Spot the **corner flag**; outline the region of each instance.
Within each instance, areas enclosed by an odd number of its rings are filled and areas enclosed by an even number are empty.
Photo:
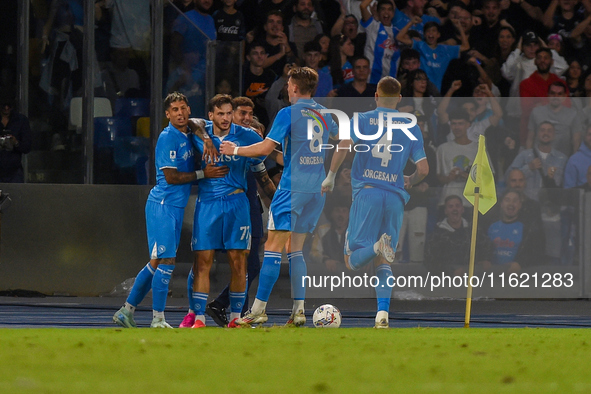
[[[480,195],[478,207],[478,210],[482,215],[489,211],[497,202],[496,191],[494,178],[486,151],[485,142],[485,137],[480,134],[477,154],[469,174],[463,194],[466,199],[473,205],[475,205],[475,188]]]

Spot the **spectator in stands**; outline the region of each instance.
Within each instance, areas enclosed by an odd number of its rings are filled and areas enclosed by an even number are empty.
[[[213,17],[217,34],[217,39],[221,41],[241,41],[245,39],[246,31],[246,27],[243,13],[235,9],[237,0],[223,0],[223,8],[214,12]]]
[[[519,273],[526,267],[542,263],[544,248],[540,248],[540,241],[544,236],[542,228],[537,227],[523,219],[520,215],[522,204],[522,196],[520,191],[509,189],[502,194],[500,201],[501,220],[490,225],[487,232],[489,238],[493,244],[493,259],[483,265],[484,270],[488,271],[495,268],[510,273]]]
[[[195,0],[195,9],[178,16],[173,25],[173,32],[171,38],[171,54],[177,65],[183,62],[183,55],[187,53],[192,53],[197,54],[199,61],[196,67],[203,68],[205,64],[206,48],[206,40],[216,40],[216,29],[214,20],[209,14],[213,1],[211,0]],[[194,26],[199,26],[199,30]],[[205,38],[201,32],[205,34]]]
[[[520,86],[521,82],[530,77],[536,70],[536,52],[546,44],[532,31],[527,31],[521,38],[516,49],[509,56],[501,68],[501,72],[504,78],[511,82],[511,86],[509,94],[511,98],[508,99],[505,107],[506,111],[506,119],[510,128],[518,129],[522,127],[522,115],[526,122],[529,116],[529,112],[524,113],[521,106],[520,93]],[[553,61],[550,70],[550,72],[560,76],[567,70],[568,66],[566,60],[554,51],[551,52]],[[526,139],[524,134],[520,139],[521,145],[525,144]]]
[[[402,98],[398,105],[399,112],[409,112],[413,113],[418,112],[426,117],[426,119],[430,119],[433,115],[438,105],[437,97],[439,92],[437,90],[433,91],[428,91],[429,81],[426,72],[420,69],[416,69],[408,74],[407,82],[405,87],[401,92]],[[430,124],[430,122],[426,122],[425,124]],[[428,129],[432,129],[431,125]]]
[[[331,38],[329,48],[330,60],[330,67],[332,78],[333,87],[336,89],[345,84],[353,81],[353,67],[350,60],[354,54],[354,47],[350,39],[343,35],[338,35]]]
[[[448,274],[462,275],[468,271],[470,258],[471,232],[472,232],[470,223],[463,217],[464,209],[462,198],[457,195],[450,195],[445,198],[444,205],[444,213],[445,217],[442,221],[438,223],[426,244],[424,265],[432,272],[444,272]],[[477,243],[475,260],[478,262],[490,261],[492,258],[492,246],[490,242],[483,232],[479,232],[477,236]]]
[[[528,135],[526,147],[531,149],[535,136],[535,132],[543,122],[547,121],[553,124],[555,131],[555,137],[553,140],[553,147],[567,156],[569,156],[578,149],[581,142],[581,135],[583,130],[582,118],[574,108],[565,107],[565,100],[567,100],[567,89],[563,80],[551,83],[547,91],[548,105],[534,107],[529,118],[528,129]]]
[[[565,83],[558,75],[551,72],[553,61],[553,52],[548,48],[544,47],[536,51],[535,63],[537,70],[529,77],[523,80],[519,86],[519,94],[521,98],[521,106],[522,112],[521,117],[520,138],[522,145],[525,145],[528,139],[528,130],[527,126],[529,118],[533,108],[546,102],[543,98],[548,96],[549,87],[555,82]],[[532,139],[527,147],[531,148]],[[565,93],[568,95],[568,91]]]
[[[420,59],[420,52],[410,48],[406,48],[401,51],[400,62],[397,74],[397,78],[401,84],[402,90],[406,89],[407,77],[410,72],[415,70],[421,68]],[[433,82],[427,80],[427,91],[431,92],[434,97],[439,97],[442,95]]]
[[[526,184],[524,192],[527,196],[535,200],[539,199],[539,192],[541,188],[552,188],[561,187],[567,156],[552,146],[555,138],[555,127],[553,123],[549,121],[543,121],[538,125],[536,139],[537,143],[533,148],[525,150],[519,153],[511,165],[509,169],[519,169],[524,175],[526,180]]]
[[[341,10],[341,14],[331,31],[331,36],[342,34],[351,39],[355,48],[354,57],[359,57],[364,55],[364,52],[366,43],[367,33],[359,33],[359,20],[352,14],[346,14],[346,9],[342,8]]]
[[[245,68],[243,79],[243,95],[251,99],[255,104],[255,114],[263,125],[267,126],[269,122],[268,116],[265,108],[265,98],[274,81],[278,78],[272,70],[263,68],[263,66],[267,58],[264,46],[258,42],[250,45],[247,51],[247,57],[248,63]]]
[[[458,29],[456,25],[455,21],[458,21],[461,26],[464,33],[468,41],[472,45],[470,40],[471,36],[470,33],[472,29],[473,25],[473,20],[472,13],[465,8],[460,7],[456,13],[457,17],[448,20],[447,24],[452,27],[451,34],[447,37],[441,37],[440,39],[441,43],[448,45],[462,45],[462,34]],[[478,57],[478,58],[483,61],[488,59],[475,50],[473,50],[474,54],[469,55]]]
[[[434,22],[429,22],[425,24],[424,31],[424,41],[416,41],[410,38],[408,34],[409,29],[416,20],[412,20],[397,34],[397,40],[407,45],[412,45],[412,48],[417,50],[421,55],[421,68],[425,70],[429,78],[441,92],[441,85],[444,74],[451,60],[459,58],[462,51],[467,51],[470,47],[466,37],[463,33],[463,28],[458,20],[454,22],[456,26],[462,35],[462,46],[457,46],[438,44],[438,40],[440,36],[440,26]]]
[[[581,186],[587,182],[587,175],[589,166],[591,166],[591,126],[588,126],[583,137],[583,142],[580,146],[579,150],[569,158],[564,171],[564,189],[573,188]]]
[[[322,24],[325,33],[330,34],[329,39],[331,35],[332,36],[331,32],[333,28],[340,16],[341,12],[343,8],[342,0],[320,0],[322,1],[317,1],[316,8],[317,17]]]
[[[442,205],[446,197],[453,194],[462,196],[465,185],[469,172],[478,149],[478,144],[470,140],[467,135],[467,131],[471,124],[469,114],[462,108],[449,112],[449,121],[451,130],[454,136],[454,140],[444,143],[437,148],[437,174],[439,182],[443,187],[440,203]],[[471,204],[464,198],[462,198],[464,205],[468,207]]]
[[[460,12],[467,9],[469,13],[468,7],[461,1],[453,1],[448,4],[448,9],[447,18],[444,18],[445,21],[441,24],[441,33],[440,42],[452,45],[446,41],[454,38],[458,33],[457,29],[452,21],[460,19]],[[474,25],[474,19],[472,18],[471,24]],[[458,44],[457,42],[452,44]]]
[[[492,57],[494,46],[490,44],[496,42],[498,37],[499,31],[502,26],[500,18],[501,11],[500,0],[484,0],[482,3],[483,20],[481,24],[472,29],[471,39],[472,47],[480,53],[488,58]]]
[[[515,50],[517,43],[515,31],[511,27],[505,26],[500,29],[498,39],[495,48],[493,52],[493,56],[483,63],[483,68],[489,76],[493,84],[498,87],[502,97],[508,97],[510,92],[511,82],[502,75],[501,68],[508,58],[511,53]]]
[[[574,28],[585,19],[585,10],[587,13],[591,12],[591,4],[587,1],[579,2],[575,0],[552,0],[543,15],[542,20],[544,26],[552,33],[556,33],[562,36],[565,41],[567,54],[571,52],[569,45],[569,37]]]
[[[559,55],[564,56],[564,50],[563,39],[561,35],[556,33],[555,34],[551,34],[547,37],[546,41],[549,48],[556,51]]]
[[[15,109],[15,102],[14,95],[4,89],[0,94],[0,116],[1,120],[0,127],[0,183],[24,183],[25,179],[22,163],[22,155],[30,152],[33,142],[33,138],[28,119],[25,115],[19,114]]]
[[[570,61],[569,67],[565,74],[568,89],[570,93],[570,97],[581,97],[585,96],[585,92],[583,76],[581,63],[576,59]]]
[[[541,22],[543,12],[540,7],[542,4],[535,0],[512,0],[509,2],[505,1],[501,2],[502,9],[500,19],[506,21],[508,25],[515,29],[516,35],[518,38],[527,30],[533,30],[540,34],[546,31],[545,30]]]
[[[173,0],[173,4],[183,13],[185,13],[189,11],[194,9],[194,0]]]
[[[519,88],[522,81],[530,77],[536,71],[537,65],[535,60],[539,49],[546,45],[533,31],[527,31],[522,37],[519,42],[516,49],[512,52],[502,66],[501,71],[504,77],[512,83],[510,94],[512,96],[520,96]],[[560,76],[567,70],[568,66],[566,60],[553,50],[550,50],[552,61],[550,72]]]
[[[413,21],[409,29],[417,32],[422,39],[424,32],[425,24],[429,22],[433,22],[441,25],[441,21],[438,16],[428,15],[424,15],[424,8],[428,0],[404,0],[405,4],[403,8],[395,13],[393,24],[398,30],[402,30],[409,22]]]
[[[134,50],[138,56],[148,62],[149,56],[151,37],[150,2],[143,0],[105,0],[105,7],[111,10],[112,18],[110,44],[112,48],[130,48]],[[196,0],[196,4],[199,2],[208,2],[211,7],[211,0]]]
[[[288,0],[244,0],[239,7],[246,17],[247,30],[253,34],[254,34],[253,30],[258,30],[263,27],[267,20],[268,14],[273,11],[281,13],[282,17],[286,22],[289,21],[289,16],[293,14],[293,2]],[[250,19],[249,16],[253,16]]]
[[[324,34],[318,34],[313,41],[317,43],[321,47],[320,52],[321,56],[319,64],[319,67],[323,68],[328,65],[330,41],[330,37]]]
[[[332,76],[331,76],[329,67],[320,68],[319,65],[321,58],[321,49],[320,44],[314,41],[310,41],[304,45],[303,53],[304,65],[317,71],[318,75],[318,84],[313,97],[326,97],[333,89]]]
[[[350,100],[339,105],[346,106],[342,109],[348,113],[368,111],[375,108],[375,101],[370,99],[375,98],[377,86],[378,85],[367,83],[370,71],[369,66],[369,60],[363,56],[354,60],[353,65],[353,71],[354,79],[353,81],[342,86],[338,89],[332,92],[329,96],[348,97],[356,98],[361,97],[365,97],[369,99],[362,102]]]
[[[531,198],[525,193],[526,189],[526,178],[522,170],[518,168],[513,168],[508,170],[505,180],[506,185],[506,189],[518,190],[521,194],[522,200],[522,207],[520,211],[520,216],[526,221],[540,228],[543,226],[541,205],[536,194],[536,199]],[[483,217],[482,226],[485,230],[493,223],[501,219],[500,203],[496,203]]]
[[[283,19],[283,14],[279,11],[272,11],[267,15],[264,27],[265,35],[256,42],[262,43],[268,55],[263,68],[269,68],[277,75],[282,75],[284,66],[287,62],[287,57],[297,57],[297,50],[295,44],[289,41],[287,36],[284,32]]]
[[[524,172],[518,168],[513,168],[509,170],[506,180],[506,185],[508,189],[516,190],[522,193],[522,201],[521,216],[527,221],[532,223],[537,226],[541,224],[541,207],[537,198],[530,198],[526,193],[527,181]],[[500,205],[496,205],[497,208]]]
[[[468,140],[478,142],[479,136],[484,134],[489,127],[498,125],[502,118],[503,113],[499,103],[485,83],[477,86],[473,93],[474,99],[466,101],[462,104],[462,108],[468,113],[469,117],[470,125],[467,131]],[[448,116],[448,109],[452,94],[461,87],[461,81],[454,81],[451,87],[443,98],[437,110],[439,117],[439,123],[446,124],[450,120]],[[454,134],[447,134],[447,141],[454,140]]]
[[[322,24],[315,16],[315,8],[312,0],[295,0],[295,3],[293,7],[295,14],[288,28],[288,40],[296,45],[298,55],[301,56],[304,52],[304,47],[305,43],[312,41],[317,35],[323,32]]]
[[[581,62],[584,65],[591,66],[591,12],[583,21],[582,21],[571,31],[569,39],[572,45],[572,49],[576,56]]]
[[[114,108],[116,99],[124,97],[142,97],[139,76],[135,70],[129,68],[129,63],[131,52],[131,48],[111,48],[111,62],[107,63],[106,69],[103,72],[103,79],[105,82],[105,88],[107,96]]]
[[[377,7],[378,20],[374,19],[369,8],[372,0],[364,0],[360,6],[362,17],[361,25],[366,29],[367,36],[364,55],[370,60],[370,83],[377,84],[382,77],[387,76],[396,76],[396,69],[400,54],[400,49],[396,37],[399,31],[393,24],[393,20],[395,9],[393,3],[389,0],[378,0]]]

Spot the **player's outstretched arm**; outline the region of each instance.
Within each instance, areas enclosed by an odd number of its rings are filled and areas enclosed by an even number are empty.
[[[327,193],[332,191],[334,187],[336,174],[341,165],[345,159],[347,154],[349,151],[352,144],[352,140],[343,140],[339,142],[336,152],[333,155],[329,172],[325,179],[322,183],[321,194]]]
[[[204,143],[204,150],[202,158],[204,161],[212,163],[218,160],[219,154],[212,141],[205,129],[205,120],[198,118],[190,118],[188,124],[189,128],[191,132],[201,139]]]
[[[238,147],[235,143],[228,141],[223,141],[220,147],[220,153],[230,156],[235,155],[247,157],[256,157],[267,156],[273,151],[276,146],[276,142],[273,141],[267,138],[267,139],[249,146],[244,146]]]

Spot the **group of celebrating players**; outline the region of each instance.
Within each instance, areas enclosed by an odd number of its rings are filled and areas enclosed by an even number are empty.
[[[339,128],[335,121],[328,115],[312,140],[308,139],[308,120],[325,108],[310,98],[318,85],[318,74],[312,69],[304,67],[290,70],[287,89],[291,105],[278,113],[266,138],[251,128],[242,111],[235,111],[237,102],[227,95],[216,95],[209,103],[209,120],[191,119],[187,99],[180,93],[171,93],[165,100],[165,111],[170,123],[160,134],[156,148],[156,185],[150,192],[146,206],[146,220],[150,261],[138,274],[125,304],[112,318],[121,327],[135,327],[134,310],[152,288],[153,295],[153,317],[151,328],[173,328],[165,321],[164,312],[169,282],[173,272],[183,219],[192,184],[197,181],[199,186],[194,215],[192,243],[194,262],[188,281],[189,311],[179,327],[205,328],[205,312],[211,315],[218,324],[233,328],[265,323],[267,302],[280,273],[283,248],[289,260],[293,300],[293,308],[287,326],[305,325],[305,289],[302,278],[307,275],[307,266],[302,251],[307,234],[313,231],[322,212],[327,192],[333,191],[336,173],[354,143],[359,142],[357,134],[339,142],[327,175],[324,165],[326,149],[319,149],[319,143],[326,145],[329,138],[337,139]],[[379,282],[376,288],[377,304],[375,328],[388,328],[391,289],[387,284],[392,272],[389,264],[393,262],[405,205],[410,197],[405,189],[421,181],[429,170],[423,147],[422,133],[417,125],[407,128],[415,139],[402,132],[378,135],[378,119],[394,112],[401,97],[399,81],[391,77],[383,77],[377,85],[376,109],[359,115],[358,128],[365,137],[362,142],[382,146],[367,152],[356,152],[352,168],[353,200],[345,244],[345,261],[348,269],[357,270],[374,261]],[[253,234],[251,216],[256,217],[256,183],[252,182],[252,174],[272,202],[269,207],[268,232],[256,297],[250,309],[246,308],[248,285],[258,273],[258,247],[261,234]],[[229,300],[230,320],[225,315],[223,295],[208,305],[209,276],[216,250],[226,250],[232,275],[224,299]],[[263,161],[268,155],[285,167],[276,190],[266,171]],[[409,159],[416,164],[416,171],[411,176],[403,176],[403,169]],[[195,151],[201,154],[201,170],[195,171]],[[390,175],[386,177],[367,176],[378,172]],[[391,153],[387,145],[402,147]],[[281,145],[282,154],[278,154],[277,145]]]

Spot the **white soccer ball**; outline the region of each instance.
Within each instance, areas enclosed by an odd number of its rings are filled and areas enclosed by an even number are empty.
[[[320,328],[336,328],[340,327],[341,322],[342,318],[339,309],[334,306],[329,304],[325,304],[318,307],[315,311],[313,315],[313,323],[315,327]]]

